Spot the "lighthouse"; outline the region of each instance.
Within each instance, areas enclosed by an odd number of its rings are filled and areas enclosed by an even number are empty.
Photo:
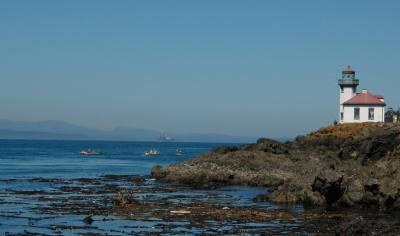
[[[340,123],[350,123],[373,122],[384,122],[384,114],[386,105],[383,96],[378,95],[374,95],[370,93],[364,88],[361,92],[357,92],[357,88],[359,84],[359,80],[355,78],[355,71],[348,65],[342,72],[342,78],[338,80],[338,84],[340,88],[340,96],[339,100],[340,104],[339,109],[339,117]]]
[[[357,91],[357,88],[359,84],[359,80],[355,79],[355,71],[350,67],[352,66],[347,66],[342,72],[342,79],[338,79],[338,83],[340,87],[340,122],[343,123],[344,119],[344,108],[343,104],[347,101],[355,96]]]

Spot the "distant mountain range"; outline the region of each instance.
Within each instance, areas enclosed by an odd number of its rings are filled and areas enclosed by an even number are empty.
[[[119,141],[157,141],[157,139],[163,132],[154,130],[125,127],[120,127],[110,130],[101,130],[72,124],[62,121],[53,120],[37,122],[30,122],[16,121],[4,119],[0,119],[0,139],[28,139],[73,140],[96,140]],[[240,137],[218,134],[181,133],[176,133],[172,132],[167,134],[178,142],[210,142],[233,143],[248,143],[255,142],[257,138]]]

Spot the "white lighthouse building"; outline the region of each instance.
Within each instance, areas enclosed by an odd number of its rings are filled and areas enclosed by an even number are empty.
[[[357,92],[357,88],[359,84],[359,80],[355,79],[355,71],[348,65],[342,73],[342,79],[337,80],[340,87],[340,100],[339,117],[340,123],[350,123],[373,122],[384,122],[385,110],[386,105],[383,96],[377,95],[373,95],[364,89],[360,92]]]

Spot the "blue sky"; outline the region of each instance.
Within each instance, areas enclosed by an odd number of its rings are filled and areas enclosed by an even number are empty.
[[[384,95],[389,106],[400,106],[399,88],[400,84],[400,1],[330,1],[326,0],[306,1],[234,1],[183,1],[94,1],[34,1],[2,0],[0,4],[0,117],[24,121],[61,120],[103,129],[126,126],[181,132],[210,132],[246,136],[286,137],[308,132],[337,120],[338,100],[337,81],[343,68],[350,63],[355,69],[362,88],[368,88],[371,92]]]

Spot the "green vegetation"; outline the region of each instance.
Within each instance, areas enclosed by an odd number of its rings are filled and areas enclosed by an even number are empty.
[[[390,106],[385,114],[385,122],[395,123],[399,123],[400,121],[399,122],[400,112],[400,108],[399,108],[396,110],[395,110],[391,107]]]

